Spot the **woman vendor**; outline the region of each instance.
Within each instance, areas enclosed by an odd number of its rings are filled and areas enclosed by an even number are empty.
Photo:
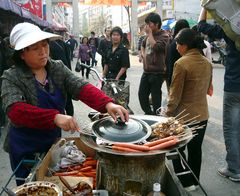
[[[15,50],[13,58],[15,63],[13,67],[3,73],[2,80],[1,95],[4,109],[10,121],[9,134],[9,152],[12,170],[14,170],[22,159],[29,156],[33,156],[36,152],[40,153],[47,152],[56,139],[61,137],[61,128],[65,131],[80,131],[79,127],[74,117],[66,115],[64,110],[66,102],[66,93],[70,94],[74,100],[80,100],[92,108],[100,112],[108,112],[115,121],[118,115],[124,121],[128,121],[129,117],[127,111],[121,106],[114,104],[112,99],[107,96],[101,91],[92,85],[74,75],[61,61],[49,59],[49,39],[58,38],[58,35],[42,31],[40,28],[32,24],[24,22],[16,25],[12,30],[10,34],[10,43]],[[26,178],[29,172],[26,168],[22,167],[16,171],[16,177]],[[17,181],[18,186],[23,182]]]

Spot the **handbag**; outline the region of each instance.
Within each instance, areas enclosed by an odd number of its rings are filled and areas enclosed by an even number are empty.
[[[75,68],[76,73],[77,72],[80,72],[81,70],[81,65],[79,61],[77,61]]]

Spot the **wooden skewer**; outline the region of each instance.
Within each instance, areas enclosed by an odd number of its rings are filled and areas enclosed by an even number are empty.
[[[205,127],[207,125],[197,125],[195,126],[190,127],[192,128],[201,127]]]
[[[179,118],[175,118],[175,120],[179,120],[178,121],[183,118],[189,115],[189,113],[186,114]]]
[[[184,126],[188,126],[199,123],[201,121],[194,120],[189,123],[182,125]]]
[[[178,117],[186,111],[186,109],[183,109],[180,113],[175,116],[174,118],[177,119],[177,117]]]
[[[193,138],[193,135],[189,136],[188,136],[184,138],[180,139],[178,139],[179,142],[184,141],[188,139],[189,139]]]
[[[183,122],[183,124],[184,124],[193,120],[193,119],[197,119],[195,118],[200,117],[200,115],[196,115],[198,116],[194,116],[194,117]]]
[[[184,133],[184,132],[177,135],[175,136],[180,137],[184,137],[190,134],[192,135],[192,134],[196,133],[196,131],[192,131],[188,133]]]
[[[197,129],[201,129],[205,127],[205,125],[200,126],[194,127],[195,131]]]
[[[203,126],[198,126],[192,127],[189,129],[194,130],[201,129],[205,127],[205,125],[201,125]]]
[[[79,133],[85,135],[89,136],[96,137],[95,135],[86,131],[80,130]]]

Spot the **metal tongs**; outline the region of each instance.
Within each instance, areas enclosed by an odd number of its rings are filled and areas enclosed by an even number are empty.
[[[9,189],[6,187],[2,187],[2,189],[6,192],[8,196],[17,196],[16,193],[15,193],[10,189]]]
[[[59,176],[59,178],[64,185],[71,193],[75,194],[75,191],[74,190],[67,181],[68,180],[63,179],[65,178],[61,176]]]

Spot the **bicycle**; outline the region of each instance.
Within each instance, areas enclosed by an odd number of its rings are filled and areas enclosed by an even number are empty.
[[[130,90],[130,83],[129,81],[121,80],[110,79],[102,78],[99,73],[96,69],[88,65],[81,63],[80,65],[87,69],[89,69],[91,75],[91,72],[94,72],[97,77],[97,82],[96,87],[104,92],[105,94],[114,99],[115,103],[120,105],[124,107],[124,108],[128,110],[129,114],[133,114],[133,112],[128,105],[129,104]],[[91,111],[88,116],[92,121],[103,117],[106,115],[100,113],[96,111]]]

